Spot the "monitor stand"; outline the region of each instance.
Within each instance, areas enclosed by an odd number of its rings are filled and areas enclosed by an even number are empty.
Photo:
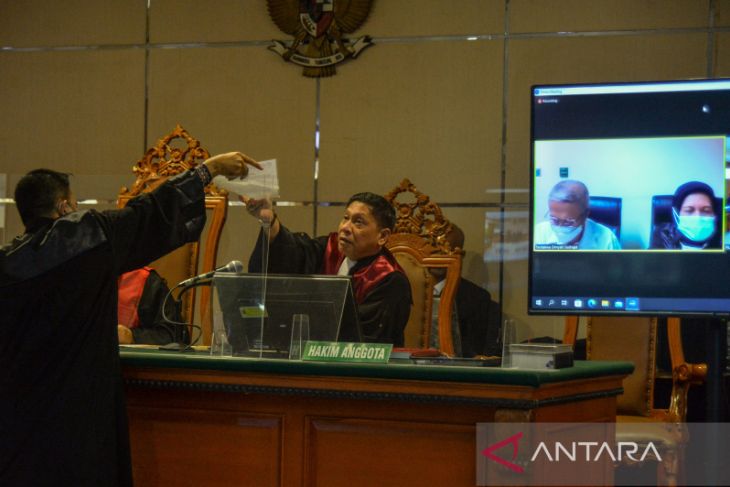
[[[706,422],[718,423],[726,421],[726,416],[724,392],[724,377],[727,348],[727,324],[723,319],[709,318],[704,321],[707,328],[706,339],[707,361],[708,369],[706,381]]]
[[[724,392],[725,386],[724,378],[727,350],[727,322],[717,318],[708,318],[704,320],[706,328],[706,361],[708,368],[705,386],[706,390],[706,408],[705,423],[718,423],[725,422],[727,413],[725,405],[725,396]],[[720,470],[723,456],[719,453],[723,450],[723,445],[726,439],[720,437],[718,428],[710,428],[707,434],[715,436],[706,439],[717,447],[708,449],[709,454],[705,461],[708,485],[717,485],[717,475]]]

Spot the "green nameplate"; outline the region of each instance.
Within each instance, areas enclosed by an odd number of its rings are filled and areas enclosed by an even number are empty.
[[[392,344],[372,343],[327,342],[325,341],[306,341],[302,360],[317,361],[342,362],[387,363],[389,359],[392,349]]]

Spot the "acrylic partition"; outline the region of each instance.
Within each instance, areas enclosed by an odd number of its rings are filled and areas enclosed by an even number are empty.
[[[210,354],[221,356],[236,356],[262,358],[299,359],[306,340],[358,342],[362,340],[349,278],[340,276],[312,276],[268,274],[237,274],[218,272],[213,279],[214,293],[214,323]]]

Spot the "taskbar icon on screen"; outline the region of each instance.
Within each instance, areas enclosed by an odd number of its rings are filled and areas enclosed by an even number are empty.
[[[569,297],[561,296],[540,296],[533,298],[533,309],[540,310],[592,311],[600,312],[601,311],[611,312],[630,311],[640,311],[639,298],[633,297],[607,297],[573,296]]]

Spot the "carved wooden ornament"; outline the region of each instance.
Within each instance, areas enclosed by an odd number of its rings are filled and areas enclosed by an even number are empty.
[[[449,254],[454,253],[458,249],[452,249],[446,237],[451,230],[452,226],[451,222],[445,218],[438,204],[431,202],[429,196],[420,192],[410,180],[406,178],[398,186],[385,195],[385,199],[391,203],[396,210],[396,225],[394,233],[401,234],[411,234],[415,237],[413,241],[417,242],[416,238],[427,243],[434,248],[432,253]],[[397,201],[399,195],[410,192],[414,201]],[[457,251],[461,254],[461,248]]]
[[[195,167],[210,157],[209,152],[200,146],[200,142],[194,138],[182,127],[178,124],[173,131],[159,140],[155,146],[147,150],[144,156],[133,166],[132,170],[136,177],[135,181],[131,189],[123,187],[120,192],[120,197],[133,197],[153,189],[170,177]],[[225,196],[227,192],[210,184],[205,189],[206,195],[213,196]],[[184,143],[176,145],[175,141],[181,141]]]

